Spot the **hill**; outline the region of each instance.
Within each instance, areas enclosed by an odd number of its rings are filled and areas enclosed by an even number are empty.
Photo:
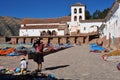
[[[23,19],[14,17],[4,16],[0,16],[0,36],[18,36],[19,35],[19,31],[20,25],[22,21],[22,20]]]

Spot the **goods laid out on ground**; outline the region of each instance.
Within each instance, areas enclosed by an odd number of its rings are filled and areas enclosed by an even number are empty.
[[[72,45],[68,44],[66,44],[62,45],[64,44],[60,45],[58,44],[56,45],[48,46],[43,49],[43,52],[44,56],[49,54],[52,53],[62,50],[68,48],[72,47]],[[28,53],[28,59],[34,59],[35,55],[35,51],[32,47]]]
[[[19,68],[5,68],[2,66],[0,66],[0,80],[57,80],[57,79],[54,75],[43,71],[44,72],[31,71],[27,71],[22,74],[21,71],[22,70],[18,67]],[[21,45],[20,46],[14,47],[5,47],[0,49],[0,55],[3,56],[17,56],[24,55],[28,55],[28,59],[32,59],[34,58],[30,58],[32,53],[33,56],[35,52],[35,49],[31,47],[25,47]],[[59,45],[58,44],[56,45],[48,46],[44,47],[43,51],[44,55],[45,55],[61,50],[72,47],[73,46],[69,44],[65,44]]]
[[[36,49],[32,48],[32,44],[31,47],[25,47],[21,45],[20,45],[16,47],[5,47],[0,49],[0,55],[3,56],[15,56],[26,55],[30,53],[34,53],[36,51],[34,50]],[[57,45],[48,46],[43,49],[43,51],[46,55],[48,53],[57,51],[63,49],[68,48],[73,46],[69,44],[61,44],[63,45],[55,44]]]
[[[107,51],[104,47],[100,46],[97,44],[90,44],[90,52],[103,52],[101,51],[106,52]]]
[[[103,60],[109,61],[112,60],[120,61],[120,50],[119,49],[117,50],[111,51],[110,53],[104,54],[102,56]]]

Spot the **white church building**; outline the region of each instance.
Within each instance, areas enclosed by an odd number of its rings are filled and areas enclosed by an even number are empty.
[[[96,32],[99,26],[100,27],[102,25],[103,21],[102,19],[96,20],[85,20],[85,5],[84,5],[80,3],[75,3],[77,4],[71,5],[71,16],[66,16],[59,18],[43,18],[45,19],[37,18],[25,18],[22,23],[21,26],[19,33],[19,36],[36,36],[51,35],[58,36],[73,35],[80,35],[78,34],[83,33]]]

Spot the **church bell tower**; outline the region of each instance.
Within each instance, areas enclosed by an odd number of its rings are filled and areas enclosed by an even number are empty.
[[[85,5],[84,5],[80,3],[75,3],[77,4],[73,4],[71,7],[71,22],[80,22],[80,20],[85,20]]]

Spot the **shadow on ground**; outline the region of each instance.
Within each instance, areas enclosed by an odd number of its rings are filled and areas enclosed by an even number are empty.
[[[45,68],[45,70],[53,70],[66,67],[71,66],[69,65],[62,65],[58,66]]]

